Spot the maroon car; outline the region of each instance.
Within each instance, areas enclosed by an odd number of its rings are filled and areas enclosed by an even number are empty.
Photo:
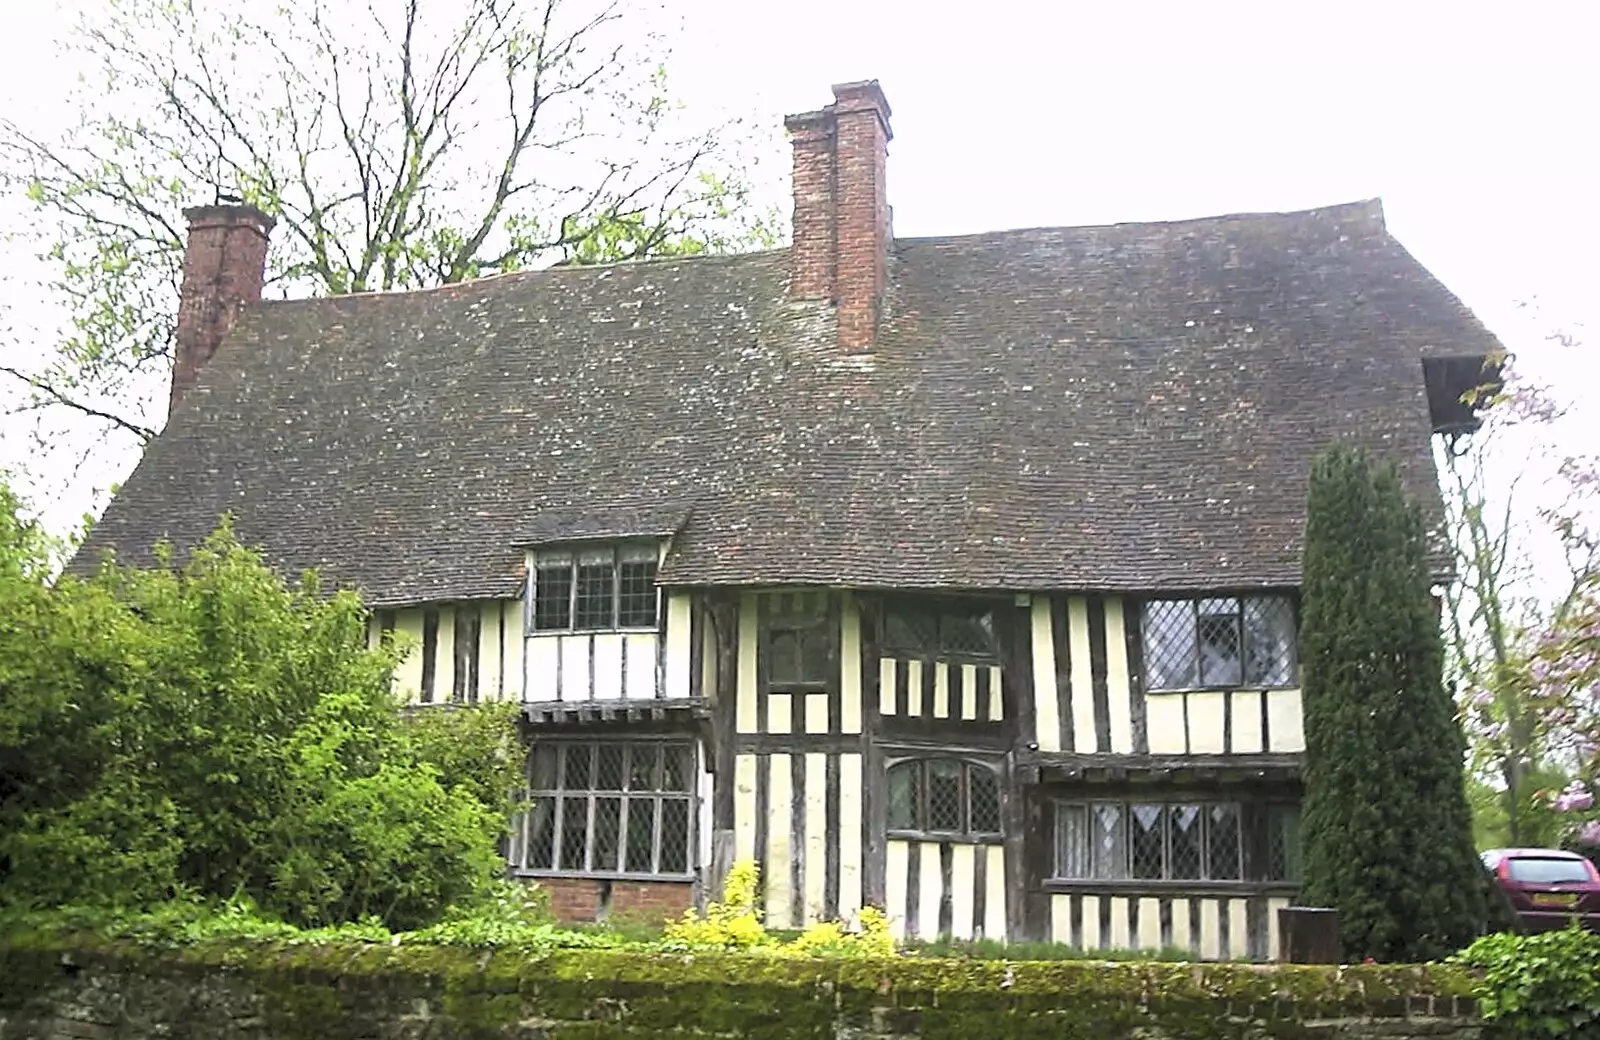
[[[1534,932],[1564,928],[1573,918],[1590,930],[1600,931],[1600,871],[1587,859],[1574,853],[1553,849],[1513,848],[1488,850],[1481,854],[1484,863],[1492,873],[1518,919],[1519,931]]]

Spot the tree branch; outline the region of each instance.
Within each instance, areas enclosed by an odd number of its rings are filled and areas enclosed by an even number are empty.
[[[137,437],[144,443],[156,437],[156,431],[69,397],[44,381],[7,365],[0,365],[0,371],[49,396],[54,403],[62,405],[89,417],[107,422]]]

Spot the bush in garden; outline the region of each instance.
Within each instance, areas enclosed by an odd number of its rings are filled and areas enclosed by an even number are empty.
[[[312,576],[286,584],[222,526],[179,566],[167,552],[156,569],[103,565],[90,579],[50,578],[45,542],[9,493],[0,488],[0,866],[0,904],[23,908],[75,904],[133,908],[185,895],[220,900],[245,896],[264,913],[307,927],[373,918],[398,929],[434,922],[450,904],[470,899],[503,870],[495,844],[504,831],[515,769],[505,763],[515,742],[509,715],[497,707],[442,713],[424,722],[407,722],[390,690],[397,647],[368,648],[366,616],[353,593],[324,594]]]
[[[1575,927],[1532,935],[1501,933],[1480,938],[1451,960],[1483,972],[1478,1001],[1483,1018],[1505,1034],[1516,1038],[1562,1040],[1600,1037],[1600,939],[1600,935]]]

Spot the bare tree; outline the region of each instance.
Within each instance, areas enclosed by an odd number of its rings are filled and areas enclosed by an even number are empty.
[[[256,204],[277,218],[267,293],[288,296],[415,288],[557,262],[587,262],[768,245],[781,233],[774,212],[750,207],[750,138],[739,122],[694,127],[668,98],[661,40],[623,0],[292,0],[262,6],[219,0],[106,0],[89,6],[72,39],[72,59],[87,67],[78,125],[51,135],[10,120],[0,121],[0,184],[25,193],[51,289],[71,318],[60,343],[8,348],[0,372],[23,390],[24,408],[67,411],[113,436],[143,442],[159,428],[175,317],[184,206],[232,197]]]

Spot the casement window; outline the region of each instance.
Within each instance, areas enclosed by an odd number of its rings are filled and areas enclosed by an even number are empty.
[[[963,837],[991,837],[1000,835],[1000,806],[998,777],[994,769],[986,764],[951,758],[906,759],[893,765],[888,769],[888,831],[911,835],[943,835]]]
[[[1058,803],[1056,813],[1057,838],[1056,877],[1104,881],[1145,880],[1242,880],[1241,806],[1233,802],[1159,803],[1097,801],[1084,803]]]
[[[540,741],[531,752],[529,776],[531,797],[522,869],[534,872],[612,876],[685,876],[691,872],[693,753],[690,743]]]
[[[1150,600],[1143,604],[1142,618],[1143,672],[1145,689],[1153,691],[1246,687],[1288,687],[1297,682],[1296,627],[1293,599],[1283,595]]]
[[[534,559],[532,627],[534,632],[651,629],[657,627],[658,593],[655,583],[658,549],[648,543],[564,551],[541,551]]]
[[[791,625],[776,624],[766,632],[764,655],[767,669],[767,684],[770,689],[813,688],[827,686],[831,672],[831,634],[823,624],[796,623]]]
[[[997,657],[992,613],[987,607],[946,603],[931,605],[907,603],[890,603],[884,613],[883,647],[891,653],[923,659],[958,658],[992,661]]]
[[[768,596],[763,599],[759,657],[763,686],[770,692],[803,692],[825,690],[836,680],[838,669],[836,654],[837,618],[830,612],[824,599],[814,596]]]

